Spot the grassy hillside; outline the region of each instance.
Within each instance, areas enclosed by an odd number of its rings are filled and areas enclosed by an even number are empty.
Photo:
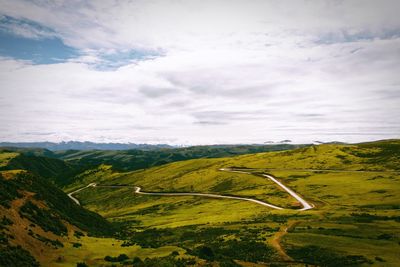
[[[303,145],[277,144],[279,145],[229,145],[199,146],[183,148],[157,148],[155,147],[150,150],[143,149],[125,150],[78,150],[52,151],[42,148],[3,147],[0,151],[3,155],[4,159],[0,158],[0,170],[24,169],[43,177],[48,178],[56,184],[63,187],[73,183],[77,184],[82,176],[78,176],[79,173],[96,168],[97,166],[104,165],[112,166],[112,170],[125,171],[137,170],[184,160],[200,158],[216,158],[270,151],[276,151],[307,146]]]
[[[111,235],[114,231],[114,227],[100,216],[77,205],[68,198],[65,193],[56,187],[46,179],[23,170],[0,171],[0,193],[1,243],[2,253],[0,253],[0,266],[35,266],[35,260],[29,255],[31,254],[40,261],[45,261],[44,255],[48,256],[63,246],[73,234],[86,233],[90,235],[101,236]],[[17,257],[21,252],[24,256],[21,259]],[[17,258],[14,259],[13,253]]]
[[[64,185],[70,183],[72,178],[76,175],[83,170],[83,167],[71,164],[59,159],[52,158],[45,156],[37,156],[38,150],[27,152],[24,150],[16,152],[15,150],[10,150],[0,150],[0,170],[17,170],[19,169],[28,171],[33,174],[40,176],[47,179],[52,182],[59,185]],[[42,153],[41,149],[39,153]]]
[[[144,191],[161,192],[190,192],[215,193],[251,197],[287,208],[281,211],[274,210],[252,203],[233,200],[220,200],[189,196],[181,197],[171,197],[135,195],[132,188],[91,188],[80,192],[77,196],[84,206],[101,214],[110,220],[124,223],[127,229],[121,237],[129,244],[149,245],[153,247],[171,245],[184,247],[187,254],[206,260],[225,262],[229,250],[237,246],[236,251],[243,251],[249,240],[255,243],[253,252],[257,252],[257,246],[261,245],[260,251],[271,251],[268,255],[247,258],[238,254],[232,256],[236,263],[268,261],[281,262],[285,260],[325,266],[371,266],[396,266],[400,260],[397,252],[400,239],[400,178],[399,174],[400,152],[398,139],[358,145],[345,145],[331,144],[308,147],[289,151],[261,153],[220,159],[199,159],[173,163],[148,169],[125,173],[119,173],[106,166],[83,175],[82,181],[86,183],[96,181],[102,184],[139,185]],[[296,201],[270,181],[257,175],[260,173],[270,173],[315,205],[315,209],[302,212],[290,209],[300,206]],[[221,167],[253,168],[246,170],[254,174],[229,173],[218,171]],[[220,246],[230,248],[221,253]]]
[[[14,152],[30,156],[36,156],[53,158],[55,157],[53,152],[47,149],[43,148],[28,148],[20,147],[4,146],[0,146],[0,151],[5,152]]]
[[[31,174],[23,170],[0,171],[0,266],[16,267],[27,266],[75,266],[80,262],[85,262],[90,266],[108,266],[115,260],[129,258],[138,262],[143,266],[159,266],[164,263],[169,264],[184,264],[192,259],[179,259],[175,256],[185,253],[184,249],[174,246],[161,246],[154,248],[136,245],[125,246],[123,241],[113,238],[103,237],[110,235],[115,227],[96,214],[85,210],[71,201],[64,193],[55,187],[45,179]]]
[[[144,259],[149,257],[149,261],[157,261],[156,259],[172,260],[169,255],[173,252],[182,253],[183,249],[173,246],[164,246],[157,248],[142,248],[138,245],[126,247],[121,246],[124,242],[109,236],[115,236],[114,230],[118,228],[102,218],[102,217],[79,206],[69,199],[66,194],[56,187],[46,179],[32,174],[24,170],[8,170],[0,172],[0,266],[14,267],[29,266],[75,266],[80,262],[85,262],[90,266],[105,266],[111,262],[104,260],[105,256],[117,256],[122,254],[132,258],[139,256]],[[2,159],[12,156],[0,154]]]
[[[255,156],[251,155],[245,155],[234,159],[231,164],[239,166],[241,164],[246,167],[268,169],[278,168],[287,169],[313,169],[346,170],[390,171],[395,171],[400,170],[400,140],[388,140],[386,141],[381,141],[356,145],[338,145],[330,144],[306,147],[294,150],[272,153],[260,153]]]
[[[74,266],[79,260],[91,266],[106,266],[128,264],[135,266],[288,266],[397,266],[400,259],[398,252],[400,241],[400,140],[389,140],[355,145],[327,144],[284,151],[259,153],[220,158],[204,158],[173,162],[149,168],[126,172],[107,164],[102,164],[78,174],[63,188],[68,193],[94,182],[100,185],[131,185],[119,188],[91,187],[74,194],[84,207],[100,214],[119,228],[114,238],[78,237],[72,233],[89,231],[75,221],[81,216],[56,221],[69,212],[58,207],[56,212],[48,214],[38,209],[53,211],[53,205],[30,193],[36,180],[23,170],[2,171],[3,198],[7,200],[11,208],[3,207],[2,211],[17,211],[7,213],[2,226],[3,234],[11,245],[7,246],[6,258],[13,258],[17,255],[25,255],[20,249],[27,250],[46,266]],[[284,210],[275,210],[250,202],[228,199],[215,199],[192,196],[155,196],[134,194],[134,186],[139,186],[146,192],[195,192],[239,196],[261,200],[285,208]],[[271,174],[316,207],[307,211],[298,211],[301,205],[291,196],[262,174]],[[20,153],[0,154],[0,166],[8,166]],[[29,247],[15,247],[19,244],[32,242],[47,243],[46,247],[35,244],[39,251]],[[19,239],[8,220],[24,223],[14,223],[23,234]],[[220,168],[234,168],[248,173],[221,172]],[[57,247],[57,239],[64,246],[43,254],[49,246]],[[11,181],[18,181],[19,186],[27,185],[16,190]],[[47,188],[48,180],[39,178]],[[15,240],[6,236],[11,233]],[[59,192],[53,186],[51,191]]]
[[[304,145],[297,145],[281,144],[279,145],[231,145],[209,146],[197,146],[184,148],[148,150],[135,150],[113,151],[94,150],[88,151],[76,150],[58,151],[54,153],[54,157],[64,160],[68,162],[86,166],[96,166],[101,164],[112,165],[114,170],[127,171],[142,169],[178,161],[182,161],[190,159],[205,158],[216,158],[271,151],[277,151],[306,146]]]
[[[0,168],[5,168],[9,164],[11,160],[20,155],[19,154],[19,153],[9,151],[5,151],[1,153],[0,154]]]

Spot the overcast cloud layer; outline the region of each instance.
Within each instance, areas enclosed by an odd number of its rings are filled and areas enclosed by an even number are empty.
[[[236,143],[259,143],[289,139],[298,142],[338,140],[352,142],[400,137],[400,1],[231,1],[180,1],[176,0],[144,1],[40,1],[0,0],[0,12],[2,39],[0,46],[0,141],[50,141],[77,140],[84,141],[189,144]],[[60,58],[43,54],[20,57],[1,46],[12,39],[52,46],[60,53]],[[69,56],[63,56],[66,48],[75,51]],[[61,41],[59,48],[48,40]]]

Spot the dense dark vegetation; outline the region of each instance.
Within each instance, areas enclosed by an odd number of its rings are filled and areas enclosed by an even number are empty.
[[[21,197],[21,195],[18,191],[19,186],[15,184],[4,179],[0,172],[0,205],[6,207],[6,208],[10,208],[10,202],[13,200]]]
[[[139,259],[141,258],[136,257],[132,260],[130,261],[126,261],[122,264],[130,265],[128,264],[133,264],[133,266],[138,267],[152,267],[156,266],[175,267],[184,267],[193,265],[197,262],[194,259],[190,258],[176,258],[177,254],[172,253],[171,255],[165,257],[147,258],[144,260]]]
[[[85,170],[84,166],[80,166],[75,164],[68,163],[60,159],[55,158],[51,158],[52,154],[50,151],[45,156],[41,156],[42,152],[38,155],[34,155],[28,150],[23,150],[17,149],[17,152],[24,152],[13,158],[12,158],[6,166],[0,167],[0,170],[25,170],[35,175],[45,178],[49,181],[61,186],[68,184],[72,182],[72,178],[79,173]],[[3,148],[0,152],[10,152],[15,150],[10,149],[4,150]]]
[[[42,229],[46,231],[50,231],[57,235],[62,235],[67,233],[67,229],[65,225],[61,221],[56,214],[48,210],[40,208],[29,201],[28,201],[20,208],[19,212],[21,216],[26,218],[37,225],[39,225]]]
[[[8,226],[12,225],[15,223],[4,215],[0,222],[0,266],[15,267],[35,267],[40,265],[33,256],[26,250],[19,246],[13,246],[8,242],[16,237],[7,231]],[[50,241],[50,244],[56,244],[56,246],[63,245],[57,241],[49,240],[38,235],[35,235],[35,237],[44,242]],[[30,231],[29,234],[34,235],[34,233]]]
[[[201,258],[211,261],[227,261],[231,259],[241,260],[249,262],[268,262],[272,260],[275,253],[274,249],[261,242],[244,240],[233,240],[223,241],[219,240],[196,248],[191,252],[195,255]]]
[[[143,231],[131,232],[130,230],[120,233],[120,238],[126,240],[123,246],[127,246],[135,244],[139,245],[145,248],[155,248],[167,245],[177,245],[181,244],[185,242],[194,244],[212,241],[225,234],[239,233],[239,230],[230,230],[222,228],[203,228],[199,229],[195,226],[187,226],[183,227],[174,228],[166,229],[147,229]]]
[[[0,266],[15,267],[39,267],[39,263],[31,256],[29,252],[23,249],[19,246],[0,246]]]
[[[373,263],[363,256],[359,255],[343,255],[333,250],[328,249],[315,246],[306,246],[304,247],[295,247],[288,249],[288,254],[296,260],[304,262],[304,263],[313,264],[324,267],[349,266],[358,266],[367,263]]]
[[[43,201],[49,209],[47,211],[30,202],[25,203],[20,212],[23,216],[32,220],[46,230],[51,231],[58,235],[66,232],[65,228],[61,226],[60,220],[63,219],[89,233],[89,234],[102,236],[113,234],[113,229],[112,225],[96,213],[89,211],[77,205],[69,199],[67,195],[62,191],[42,177],[25,172],[22,172],[15,175],[14,179],[6,180],[0,175],[1,190],[0,192],[3,206],[10,207],[11,200],[22,197],[18,191],[25,191],[35,193],[34,199]]]
[[[120,254],[120,255],[116,257],[108,256],[105,257],[104,260],[110,262],[122,262],[127,260],[130,258],[125,254]]]
[[[136,244],[148,249],[148,247],[155,248],[170,245],[180,246],[186,249],[189,255],[196,256],[209,262],[219,262],[221,266],[238,266],[232,259],[250,262],[268,262],[275,257],[275,250],[264,243],[265,239],[259,233],[273,232],[275,229],[265,228],[258,228],[254,229],[246,227],[235,229],[224,227],[211,227],[213,228],[194,226],[186,226],[184,227],[161,229],[147,229],[143,231],[134,232],[126,231],[120,233],[120,238],[125,240],[123,246],[128,246]],[[232,236],[234,239],[225,240],[225,236]]]

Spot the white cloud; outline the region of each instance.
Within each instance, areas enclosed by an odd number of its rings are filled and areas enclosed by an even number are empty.
[[[2,22],[0,26],[0,30],[20,36],[27,38],[33,39],[52,38],[56,37],[56,34],[52,31],[50,29],[29,23],[25,21],[20,21],[15,19],[11,19],[4,16],[0,16],[0,21]]]
[[[1,12],[12,17],[28,19],[50,27],[60,33],[65,43],[80,48],[120,49],[125,48],[182,49],[195,50],[199,48],[211,48],[221,45],[246,48],[263,47],[265,41],[282,44],[287,41],[287,34],[294,41],[303,41],[304,36],[312,37],[322,33],[334,33],[346,29],[351,34],[370,32],[379,34],[384,30],[399,29],[400,24],[397,12],[400,7],[399,1],[318,1],[237,1],[167,1],[163,0],[155,1],[140,0],[136,1],[59,1],[55,2],[25,1],[15,1],[1,0]]]
[[[300,142],[318,139],[354,141],[399,136],[400,77],[399,36],[400,22],[397,16],[399,1],[251,1],[99,1],[91,2],[79,1],[69,4],[59,1],[49,4],[19,1],[0,1],[0,14],[31,20],[53,29],[65,43],[81,50],[82,56],[64,63],[48,65],[30,65],[29,63],[2,59],[0,63],[0,122],[1,140],[71,140],[191,143],[259,142],[289,138]],[[161,51],[163,55],[151,59],[131,61],[111,71],[100,71],[94,67],[103,62],[102,55],[132,50]]]

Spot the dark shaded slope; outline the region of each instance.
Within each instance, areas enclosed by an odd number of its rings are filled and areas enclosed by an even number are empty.
[[[46,157],[55,158],[55,156],[54,152],[44,148],[26,148],[22,147],[4,146],[0,146],[0,151],[8,151],[17,152],[25,155],[32,156],[39,156]]]
[[[82,235],[82,232],[86,232],[90,235],[97,236],[111,236],[114,231],[113,226],[98,214],[87,210],[76,204],[62,191],[46,179],[22,170],[12,170],[8,171],[0,171],[0,266],[39,266],[38,260],[40,263],[59,248],[70,242],[70,235],[75,234]]]
[[[110,223],[96,213],[89,211],[76,204],[61,190],[47,180],[39,176],[23,171],[12,173],[12,178],[4,179],[4,172],[0,174],[0,205],[7,208],[12,208],[11,201],[20,199],[27,195],[33,195],[33,201],[28,201],[23,206],[26,217],[36,218],[36,223],[44,229],[48,226],[44,223],[50,221],[60,221],[59,224],[63,223],[59,220],[64,220],[93,235],[110,235],[113,229]],[[34,204],[35,201],[40,201],[46,204],[45,209]],[[65,234],[65,231],[62,230],[54,234]],[[42,218],[35,217],[42,211]],[[6,175],[11,175],[6,172]],[[60,228],[66,229],[61,226]]]
[[[21,153],[21,150],[16,150],[20,154],[9,161],[6,166],[1,167],[0,170],[15,170],[20,169],[28,171],[33,174],[45,178],[54,183],[61,186],[65,185],[71,182],[72,177],[73,177],[84,169],[82,167],[68,163],[62,160],[45,156],[37,156],[30,152],[26,154],[26,152]],[[12,151],[11,149],[8,151]]]

